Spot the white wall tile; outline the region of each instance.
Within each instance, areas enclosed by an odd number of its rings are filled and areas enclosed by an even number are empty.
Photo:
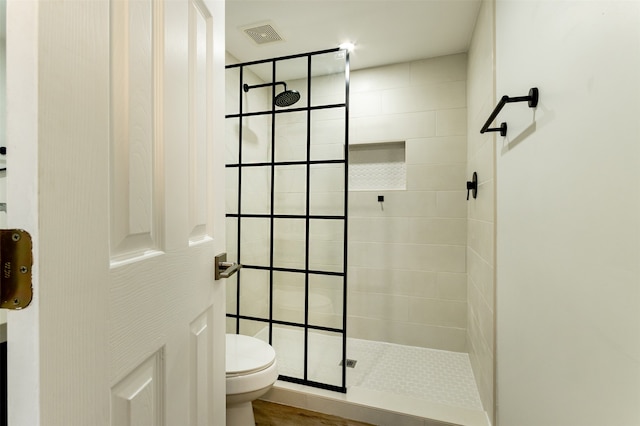
[[[381,100],[381,112],[384,114],[393,114],[410,113],[418,111],[427,111],[460,108],[466,107],[466,83],[463,81],[456,81],[430,85],[391,89],[380,92]]]
[[[432,298],[438,298],[437,273],[429,271],[425,271],[394,269],[380,269],[355,267],[350,269],[355,271],[349,282],[349,289],[354,292],[366,292],[375,293],[425,297]]]
[[[410,241],[412,231],[409,221],[402,217],[368,217],[360,218],[356,217],[349,220],[349,241],[354,242],[367,242],[406,243]]]
[[[411,62],[411,81],[412,85],[425,85],[451,81],[466,81],[467,75],[467,54],[455,54],[436,58],[420,60]]]
[[[435,136],[436,130],[436,111],[426,111],[428,112],[407,113],[403,114],[357,117],[350,120],[350,144],[400,141],[412,138],[417,138]]]
[[[415,244],[438,244],[461,245],[466,245],[467,236],[466,229],[466,220],[462,218],[411,218],[407,221],[410,229],[408,242]]]
[[[477,252],[481,258],[485,259],[489,264],[493,264],[495,255],[494,254],[494,247],[495,243],[494,232],[494,224],[495,223],[475,220],[468,220],[468,246]]]
[[[350,93],[356,94],[362,92],[372,92],[391,88],[404,87],[410,84],[411,70],[411,63],[402,63],[388,66],[361,70],[351,73],[350,89]]]
[[[411,322],[423,323],[438,326],[445,326],[462,328],[466,328],[467,312],[466,301],[453,301],[415,298],[411,298],[409,305],[409,318]]]
[[[440,217],[466,217],[467,211],[466,190],[463,188],[462,190],[454,191],[438,191],[436,194],[436,215]]]
[[[407,164],[457,164],[466,163],[467,149],[467,141],[465,136],[452,136],[448,137],[440,137],[428,138],[410,139],[406,141],[406,158]]]
[[[467,287],[468,306],[467,343],[470,359],[483,404],[489,418],[494,422],[494,371],[493,367],[494,349],[493,338],[494,316],[494,260],[495,182],[494,175],[495,133],[480,134],[479,130],[493,110],[495,102],[494,61],[494,0],[484,0],[482,4],[469,52],[468,73],[468,150],[467,181],[475,170],[478,174],[479,184],[477,198],[466,203],[468,208]]]
[[[476,193],[477,197],[473,202],[467,203],[468,207],[468,218],[478,220],[489,222],[495,222],[495,184],[493,180],[490,180],[486,180],[478,184],[478,188]],[[481,180],[480,175],[478,175],[479,180]]]
[[[385,217],[398,216],[403,217],[424,216],[429,217],[437,215],[437,200],[438,192],[432,191],[350,191],[349,196],[349,215],[351,218],[358,217]],[[377,200],[378,195],[384,196],[384,202],[380,204]],[[466,206],[462,211],[462,216],[466,215]]]
[[[467,113],[466,108],[456,108],[458,109],[438,110],[436,116],[436,135],[440,136],[463,135],[467,135]]]
[[[371,318],[352,316],[349,320],[348,336],[369,340],[373,340],[406,345],[428,347],[437,349],[461,352],[465,351],[466,328],[460,328],[429,325],[422,323],[402,322]]]
[[[467,254],[467,269],[469,277],[471,281],[470,285],[475,285],[479,289],[483,299],[486,304],[487,308],[493,312],[494,310],[495,297],[494,293],[495,287],[495,271],[493,265],[490,264],[484,259],[474,250],[468,247]]]
[[[440,191],[451,191],[466,188],[466,167],[464,164],[452,165],[443,165],[437,164],[435,165],[407,165],[407,189],[413,191],[423,191],[427,190]]]
[[[467,301],[467,273],[451,273],[439,272],[437,275],[437,294],[438,298],[443,299],[463,301]]]
[[[350,96],[349,112],[351,118],[380,115],[382,107],[381,91],[376,91],[374,92],[357,92]]]
[[[357,316],[399,321],[408,321],[409,317],[409,308],[410,298],[406,296],[392,296],[387,294],[365,293],[356,293],[353,298],[349,302],[349,307],[352,315]]]

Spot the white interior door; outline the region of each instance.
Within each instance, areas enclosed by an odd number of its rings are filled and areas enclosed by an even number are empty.
[[[27,2],[8,0],[8,153],[13,151],[8,166],[16,171],[8,176],[8,226],[27,229],[34,238],[34,299],[29,309],[11,314],[9,334],[9,413],[11,425],[188,425],[225,424],[224,340],[224,284],[213,280],[214,255],[224,250],[224,0],[111,0]]]

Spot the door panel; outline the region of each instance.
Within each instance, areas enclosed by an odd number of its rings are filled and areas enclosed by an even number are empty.
[[[190,241],[197,241],[205,237],[212,229],[208,213],[212,191],[208,165],[212,163],[211,150],[206,148],[211,147],[212,122],[207,118],[212,116],[213,88],[211,67],[213,63],[213,47],[212,42],[213,20],[205,4],[199,0],[189,0],[189,71],[190,83],[189,87],[190,115],[190,124],[189,151],[190,156],[189,205]]]
[[[212,410],[213,362],[213,258],[215,251],[213,225],[215,204],[211,198],[213,169],[212,105],[213,51],[212,17],[205,3],[189,0],[163,3],[134,0],[117,2],[125,32],[113,36],[126,48],[111,51],[112,57],[123,54],[126,94],[121,105],[116,103],[120,98],[112,94],[111,111],[126,111],[126,132],[113,132],[111,140],[112,149],[111,182],[128,175],[129,179],[120,186],[112,186],[111,200],[121,197],[120,191],[128,193],[129,234],[124,240],[135,241],[111,266],[110,306],[114,314],[110,331],[113,382],[143,368],[150,353],[162,353],[166,375],[157,382],[158,392],[166,397],[166,424],[209,424],[215,417]],[[129,149],[118,159],[119,136],[127,138]],[[121,92],[117,79],[111,78],[112,93]],[[117,209],[122,203],[111,209],[112,214],[122,215]],[[153,226],[163,220],[165,226]],[[145,242],[140,237],[148,236]]]
[[[164,391],[163,378],[164,369],[162,351],[158,351],[136,369],[113,388],[111,397],[112,401],[111,412],[112,424],[123,426],[148,425],[164,425],[164,400],[162,396]]]
[[[190,425],[203,425],[210,424],[214,413],[209,409],[213,376],[213,371],[210,356],[210,351],[213,346],[213,309],[210,308],[191,323],[190,329],[191,333],[189,346],[190,352],[190,370],[189,374],[191,383],[190,396]]]
[[[160,249],[160,197],[153,195],[161,193],[161,158],[156,158],[162,151],[163,136],[162,125],[163,85],[158,81],[162,68],[162,45],[163,28],[162,3],[148,0],[120,0],[111,2],[110,34],[111,92],[111,156],[110,173],[111,195],[110,205],[111,225],[111,249],[112,261],[122,261],[150,250]]]
[[[13,34],[9,68],[13,90],[8,95],[18,106],[20,93],[33,93],[34,102],[14,110],[21,118],[13,123],[10,136],[37,129],[36,136],[8,142],[35,154],[31,158],[13,157],[36,162],[37,167],[27,167],[34,179],[12,184],[14,212],[28,212],[28,222],[12,222],[34,232],[34,314],[14,315],[15,329],[27,331],[9,336],[22,351],[38,355],[31,357],[12,352],[9,360],[16,373],[9,377],[13,424],[46,425],[224,425],[225,419],[224,338],[224,286],[213,279],[214,256],[224,248],[224,206],[223,126],[224,73],[224,1],[179,0],[100,0],[65,2],[30,2],[29,7],[13,5],[15,21],[21,26],[9,25],[8,34]],[[35,196],[35,200],[19,199],[19,191]],[[27,37],[17,37],[26,27],[35,31]],[[21,52],[33,52],[36,61]]]

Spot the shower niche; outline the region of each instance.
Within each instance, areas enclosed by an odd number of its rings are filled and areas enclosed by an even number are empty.
[[[226,66],[227,104],[226,200],[227,252],[230,259],[236,259],[244,266],[235,277],[227,280],[227,332],[256,336],[273,345],[278,357],[280,379],[346,393],[346,373],[343,361],[346,357],[347,234],[348,126],[349,59],[347,51],[329,50]]]
[[[397,142],[354,144],[349,146],[349,191],[396,190],[406,190],[406,172],[405,141]]]

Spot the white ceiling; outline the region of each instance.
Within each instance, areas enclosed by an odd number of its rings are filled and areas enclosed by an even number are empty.
[[[352,41],[356,46],[350,58],[351,69],[359,69],[464,52],[468,49],[480,5],[480,0],[226,0],[226,50],[241,62],[272,58],[333,48],[346,41]],[[284,40],[259,45],[243,32],[245,28],[258,26],[267,23],[272,25]]]

